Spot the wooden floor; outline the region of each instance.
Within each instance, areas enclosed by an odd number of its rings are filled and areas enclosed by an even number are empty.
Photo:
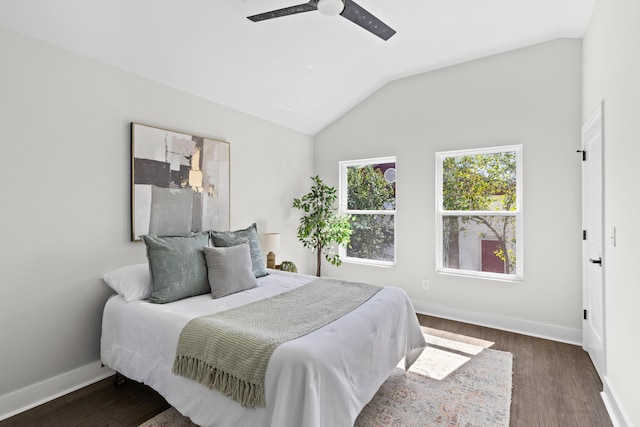
[[[510,426],[527,427],[606,427],[612,425],[600,396],[602,385],[588,356],[580,347],[453,321],[419,315],[420,323],[424,326],[491,341],[495,343],[491,348],[511,352],[514,356],[513,389]],[[107,379],[16,416],[0,422],[0,427],[36,426],[59,427],[90,426],[95,427],[135,427],[170,406],[163,399],[147,387],[130,381],[120,388],[113,387],[113,379]]]

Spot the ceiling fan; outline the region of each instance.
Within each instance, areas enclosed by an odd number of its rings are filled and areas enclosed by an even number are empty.
[[[317,10],[326,15],[340,15],[356,24],[384,40],[387,40],[395,34],[395,31],[379,19],[353,1],[351,0],[310,0],[309,2],[293,6],[275,10],[255,15],[249,16],[248,19],[255,22],[306,12]]]

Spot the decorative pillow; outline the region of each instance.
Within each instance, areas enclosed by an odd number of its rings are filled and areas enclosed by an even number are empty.
[[[249,242],[252,265],[252,270],[256,278],[268,275],[265,264],[258,236],[256,223],[255,223],[245,229],[233,231],[217,231],[211,230],[210,232],[213,245],[217,247],[226,247],[235,246],[245,242]]]
[[[228,247],[205,247],[204,250],[208,271],[208,277],[212,295],[213,298],[218,298],[241,291],[253,288],[257,286],[257,281],[253,272],[249,245],[246,243],[240,245]]]
[[[200,233],[188,236],[160,236],[146,235],[142,236],[147,248],[147,254],[152,285],[152,289],[150,301],[154,303],[167,303],[192,296],[204,294],[210,292],[207,274],[206,260],[204,256],[203,247],[208,246],[208,235]]]
[[[143,300],[148,299],[151,295],[151,280],[148,263],[142,263],[123,267],[104,274],[101,279],[118,294],[124,297],[125,301]]]

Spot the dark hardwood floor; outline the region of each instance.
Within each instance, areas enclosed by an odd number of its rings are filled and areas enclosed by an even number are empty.
[[[424,326],[491,341],[495,343],[491,348],[511,352],[514,356],[513,390],[510,427],[606,427],[612,425],[600,396],[602,385],[588,356],[580,347],[454,321],[419,315],[420,323]],[[114,388],[113,379],[107,379],[0,422],[0,427],[36,426],[59,427],[89,426],[94,427],[135,427],[169,407],[165,400],[144,385],[129,381],[119,388]]]
[[[419,315],[420,323],[424,326],[491,341],[495,343],[492,349],[510,352],[514,355],[513,364],[513,384],[510,427],[607,427],[612,425],[600,395],[602,384],[588,355],[581,347],[489,328],[432,317]]]

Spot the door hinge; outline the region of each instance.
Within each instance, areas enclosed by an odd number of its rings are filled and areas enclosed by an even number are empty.
[[[582,232],[582,238],[583,240],[587,240],[587,232],[588,231],[584,230]]]
[[[582,161],[586,161],[586,151],[584,150],[577,150],[578,153],[581,153],[582,157]]]
[[[583,319],[586,320],[588,319],[588,313],[586,309],[584,309],[583,312]]]

